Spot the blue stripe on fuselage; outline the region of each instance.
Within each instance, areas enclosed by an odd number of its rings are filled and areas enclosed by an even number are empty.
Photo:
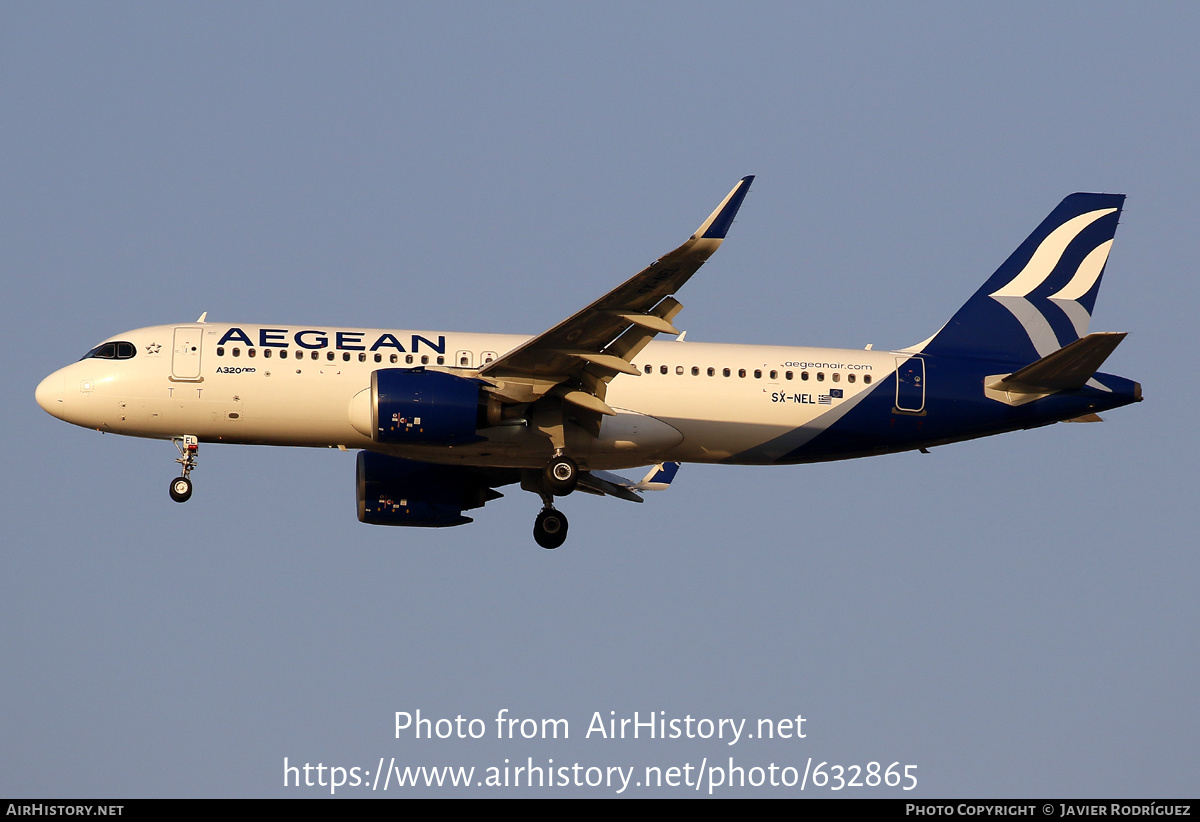
[[[1016,407],[988,398],[984,393],[984,377],[1014,372],[1014,364],[952,357],[924,357],[927,390],[924,411],[918,415],[896,411],[896,377],[893,373],[865,392],[813,420],[808,426],[801,427],[728,460],[732,463],[796,463],[826,461],[897,452],[1044,425],[1129,404],[1139,399],[1135,382],[1108,374],[1096,374],[1095,381],[1111,390],[1089,387],[1056,393]]]

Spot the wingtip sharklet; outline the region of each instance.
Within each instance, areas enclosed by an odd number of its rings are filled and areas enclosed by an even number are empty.
[[[695,233],[694,238],[723,240],[743,202],[751,184],[754,179],[754,175],[749,175],[742,178],[721,203]]]

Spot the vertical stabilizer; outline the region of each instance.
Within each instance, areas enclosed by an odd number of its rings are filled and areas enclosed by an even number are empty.
[[[1124,194],[1076,193],[1066,197],[935,336],[921,348],[921,353],[936,355],[959,355],[1025,363],[1033,362],[1086,335],[1094,305],[1123,204]]]

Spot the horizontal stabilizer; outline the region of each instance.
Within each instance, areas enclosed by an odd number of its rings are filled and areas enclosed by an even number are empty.
[[[990,385],[991,389],[1024,394],[1043,394],[1059,391],[1080,389],[1087,383],[1127,334],[1114,332],[1098,332],[1090,334],[1071,343]]]

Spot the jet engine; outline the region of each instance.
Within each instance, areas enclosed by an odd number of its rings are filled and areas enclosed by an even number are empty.
[[[398,368],[377,370],[372,373],[370,388],[360,392],[351,400],[350,417],[353,428],[378,443],[404,445],[461,445],[483,440],[476,431],[488,425],[488,408],[496,403],[482,388],[478,381],[442,372]]]
[[[488,478],[467,468],[418,462],[367,451],[360,451],[357,457],[357,505],[358,519],[367,524],[421,527],[446,527],[469,523],[472,519],[462,515],[462,511],[479,507],[502,495],[491,487]],[[503,484],[506,480],[502,478],[496,484]]]

